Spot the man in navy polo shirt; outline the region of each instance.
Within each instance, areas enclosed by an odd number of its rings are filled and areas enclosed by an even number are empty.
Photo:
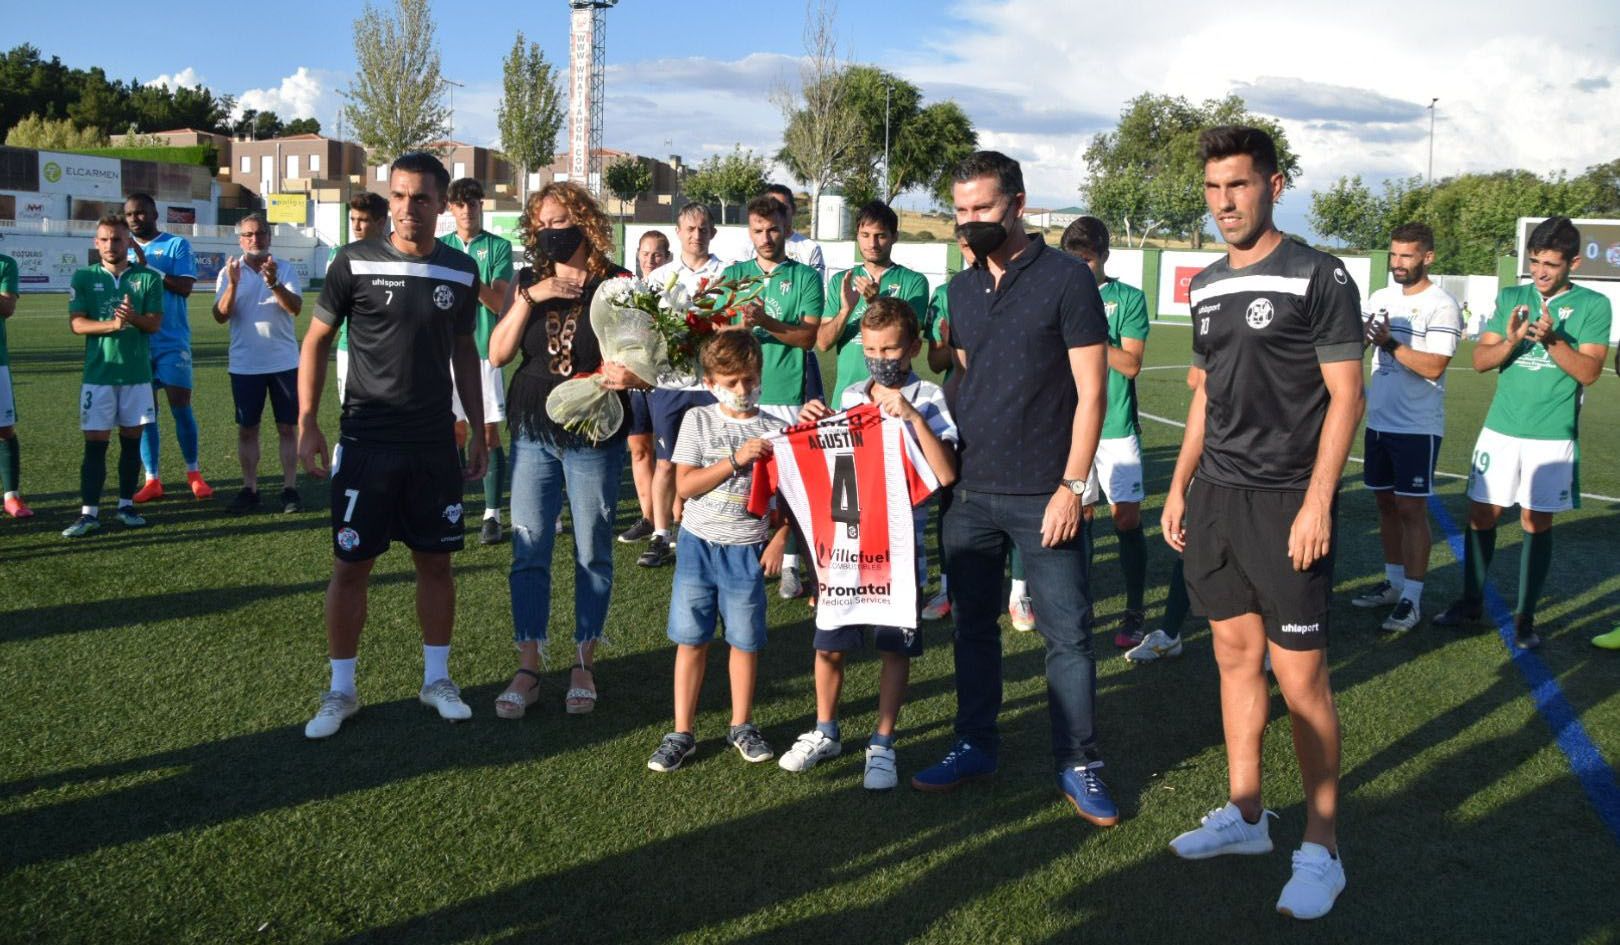
[[[1094,725],[1095,679],[1089,591],[1089,535],[1081,526],[1082,500],[1100,437],[1105,412],[1107,323],[1095,277],[1084,263],[1025,233],[1021,218],[1026,202],[1020,164],[1001,153],[981,150],[956,167],[953,190],[958,233],[970,249],[975,264],[953,278],[947,290],[955,371],[947,387],[961,435],[961,474],[943,526],[944,552],[955,617],[956,743],[942,761],[912,778],[915,789],[947,792],[966,780],[992,775],[997,766],[997,719],[1002,699],[1000,617],[1007,544],[1021,551],[1045,643],[1052,744],[1060,787],[1082,818],[1103,827],[1118,823],[1118,810],[1102,781]]]

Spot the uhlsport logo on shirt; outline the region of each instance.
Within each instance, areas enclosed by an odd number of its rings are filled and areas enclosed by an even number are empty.
[[[1280,628],[1282,633],[1287,634],[1310,634],[1319,632],[1320,628],[1320,623],[1305,624],[1289,623],[1283,623]]]
[[[454,305],[454,294],[451,288],[445,284],[441,284],[435,287],[432,296],[434,304],[441,310],[448,310]]]
[[[1273,321],[1274,309],[1272,302],[1265,298],[1258,298],[1249,304],[1245,316],[1247,324],[1253,329],[1257,330],[1264,329]]]

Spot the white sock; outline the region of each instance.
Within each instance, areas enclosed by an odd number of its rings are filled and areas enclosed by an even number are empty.
[[[1405,572],[1404,565],[1386,563],[1385,567],[1386,575],[1386,579],[1393,587],[1400,588],[1405,580]]]
[[[493,520],[499,523],[500,519],[499,509],[493,508],[489,508],[484,511],[483,518],[486,520]]]
[[[355,677],[357,658],[337,659],[329,659],[331,670],[331,682],[330,689],[352,696],[356,695]]]
[[[436,646],[423,644],[424,660],[424,686],[441,679],[449,679],[448,662],[450,651],[450,645]]]
[[[654,537],[658,537],[668,541],[670,537],[670,530],[666,528],[661,529],[655,529],[654,533]]]
[[[1407,577],[1404,581],[1404,586],[1401,595],[1402,599],[1411,601],[1415,607],[1420,605],[1422,590],[1425,583],[1421,580],[1414,580]]]
[[[783,570],[796,568],[800,557],[796,554],[784,554],[782,562]]]
[[[939,581],[940,593],[947,593],[947,578],[943,571],[940,575]]]
[[[117,508],[120,509],[128,508],[133,509],[134,505],[133,499],[119,498],[117,502]]]
[[[1011,591],[1009,601],[1010,604],[1016,604],[1020,598],[1028,596],[1027,587],[1027,580],[1015,579],[1011,581]]]
[[[95,518],[99,518],[99,510],[97,506],[83,505],[81,507],[81,514]]]
[[[14,490],[5,492],[4,498],[10,499],[19,497],[19,493]]]

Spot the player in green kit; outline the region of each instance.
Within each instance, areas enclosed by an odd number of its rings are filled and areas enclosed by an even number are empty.
[[[774,198],[767,196],[753,199],[747,206],[749,234],[757,257],[728,266],[722,273],[722,279],[763,278],[756,299],[739,307],[734,325],[751,329],[763,348],[763,365],[759,403],[760,413],[786,427],[797,423],[804,396],[805,354],[815,343],[823,307],[824,294],[821,279],[813,268],[789,258],[786,251],[786,209]],[[792,547],[783,558],[779,595],[787,599],[799,596],[803,589],[797,570],[797,556]]]
[[[483,188],[476,179],[462,178],[451,183],[448,193],[449,208],[456,225],[456,231],[441,238],[441,242],[468,255],[477,264],[479,272],[479,308],[473,337],[479,353],[483,396],[483,434],[489,453],[488,467],[483,480],[485,505],[479,543],[486,545],[498,543],[502,536],[499,513],[506,470],[506,456],[501,444],[499,425],[505,418],[505,385],[502,370],[489,362],[489,339],[499,316],[499,310],[513,273],[510,242],[483,229]],[[466,417],[457,392],[453,387],[458,447],[463,446],[469,434]]]
[[[388,205],[386,199],[378,194],[367,192],[353,196],[348,203],[349,242],[359,242],[367,239],[385,237],[388,232]],[[344,321],[340,328],[335,346],[335,355],[337,390],[340,404],[345,401],[349,358],[348,343],[348,322]],[[330,253],[328,264],[336,257],[338,249],[334,247]]]
[[[158,271],[129,261],[130,233],[121,215],[108,215],[99,220],[94,243],[100,263],[76,271],[69,286],[68,309],[72,331],[87,338],[79,406],[86,445],[81,470],[81,516],[61,534],[69,538],[82,537],[100,529],[98,506],[106,475],[106,456],[113,427],[119,430],[121,451],[118,464],[119,518],[126,527],[141,527],[148,523],[135,512],[133,501],[141,468],[141,430],[156,416],[148,336],[157,331],[164,316],[163,277]]]
[[[1124,571],[1127,602],[1115,639],[1116,647],[1131,649],[1144,642],[1144,597],[1146,577],[1146,545],[1139,508],[1144,497],[1143,470],[1135,381],[1142,367],[1150,324],[1144,292],[1105,274],[1110,244],[1110,233],[1101,219],[1085,216],[1067,226],[1061,240],[1064,251],[1085,261],[1096,279],[1109,325],[1107,409],[1098,449],[1084,501],[1089,512],[1099,498],[1107,498],[1119,545],[1119,558]]]
[[[872,201],[861,208],[856,220],[856,244],[863,263],[853,268],[837,273],[828,284],[816,344],[818,350],[837,350],[836,382],[827,388],[833,395],[829,400],[835,403],[838,392],[869,377],[861,342],[861,320],[872,296],[898,297],[909,305],[920,323],[926,321],[928,286],[925,276],[892,261],[891,252],[898,235],[898,217],[890,207],[881,201]]]
[[[1578,418],[1584,386],[1595,383],[1604,368],[1613,314],[1607,297],[1569,281],[1579,261],[1580,234],[1567,217],[1552,217],[1533,228],[1526,245],[1531,283],[1501,290],[1495,310],[1472,354],[1476,372],[1499,371],[1498,385],[1474,451],[1468,489],[1470,504],[1465,546],[1463,597],[1434,619],[1436,625],[1459,627],[1478,621],[1483,613],[1484,584],[1495,548],[1497,521],[1504,509],[1518,504],[1524,533],[1515,619],[1515,646],[1525,650],[1541,643],[1534,621],[1535,606],[1551,567],[1553,515],[1578,507]]]
[[[5,323],[14,313],[18,296],[18,267],[16,261],[8,255],[0,254],[0,489],[4,494],[4,511],[14,518],[26,518],[33,515],[19,493],[20,465],[20,452],[15,432],[16,410],[10,375]]]

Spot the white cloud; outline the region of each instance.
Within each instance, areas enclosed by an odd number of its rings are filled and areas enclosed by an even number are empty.
[[[187,67],[176,73],[159,75],[143,84],[150,86],[163,86],[171,90],[179,88],[190,88],[200,85],[206,85],[206,83],[193,67]]]
[[[339,98],[327,73],[301,66],[291,75],[285,76],[275,88],[251,89],[238,93],[233,117],[239,117],[244,110],[271,111],[283,120],[315,117],[321,119],[324,129],[335,114]]]

